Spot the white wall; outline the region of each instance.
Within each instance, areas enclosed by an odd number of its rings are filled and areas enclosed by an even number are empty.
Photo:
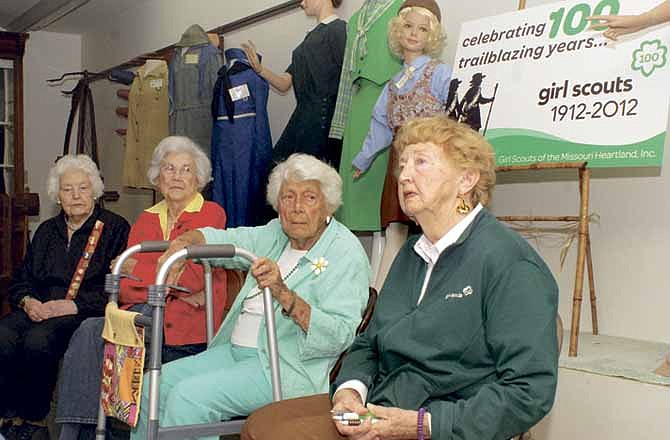
[[[670,295],[666,294],[665,257],[670,241],[665,222],[670,212],[668,193],[670,182],[663,170],[620,170],[608,173],[599,170],[592,184],[591,211],[600,215],[600,224],[592,227],[593,253],[601,333],[669,342],[670,334],[667,330],[667,312],[670,308]],[[101,69],[176,41],[188,25],[198,22],[207,30],[276,4],[276,0],[251,0],[243,2],[204,0],[196,2],[147,0],[140,2],[127,2],[127,9],[122,16],[96,23],[96,29],[83,35],[83,65],[92,70]],[[497,214],[576,214],[578,207],[576,182],[570,174],[525,176],[515,178],[518,183],[499,185],[495,194],[494,209]],[[264,23],[226,36],[226,47],[232,47],[247,39],[253,39],[264,56],[264,64],[278,71],[288,66],[291,51],[314,24],[298,10]],[[120,140],[112,130],[125,124],[114,116],[114,107],[122,103],[114,97],[115,86],[98,82],[95,87],[99,134],[104,151],[103,169],[106,175],[108,187],[119,189],[120,181],[119,165],[123,152]],[[456,2],[451,0],[441,0],[449,41],[456,42],[461,22],[482,16],[506,12],[517,9],[518,0]],[[545,243],[538,247],[555,273],[561,289],[560,312],[569,326],[574,274],[575,244],[571,249],[565,268],[561,271],[558,259],[559,249]],[[273,138],[279,136],[294,105],[292,93],[286,96],[272,93],[269,106]],[[117,209],[132,219],[148,202],[148,198],[124,193]],[[362,0],[350,0],[339,10],[345,19],[362,4]],[[582,318],[582,329],[588,329],[591,324],[586,301]],[[448,45],[444,58],[451,61],[455,52],[455,45]],[[530,0],[529,7],[549,1]]]
[[[58,86],[51,86],[45,81],[50,78],[57,78],[66,72],[81,70],[81,36],[40,31],[31,33],[27,42],[24,60],[24,112],[25,136],[24,145],[26,176],[26,183],[32,192],[38,192],[40,196],[40,218],[31,219],[31,229],[34,231],[37,224],[57,213],[57,206],[48,199],[46,191],[46,179],[48,171],[62,151],[67,117],[70,109],[70,99],[61,94],[61,90],[71,90],[76,83],[69,80]]]

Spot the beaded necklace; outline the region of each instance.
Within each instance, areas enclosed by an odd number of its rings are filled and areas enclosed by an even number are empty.
[[[67,216],[65,216],[65,222],[68,230],[69,230],[74,233],[82,227],[90,217],[92,213],[92,210],[87,216],[78,226],[74,226],[71,222]]]
[[[258,296],[262,293],[262,290],[257,287],[251,292],[253,292],[243,299],[243,302],[250,300]],[[294,266],[286,275],[282,277],[282,281],[285,282],[297,269],[299,265],[299,259],[298,261]]]

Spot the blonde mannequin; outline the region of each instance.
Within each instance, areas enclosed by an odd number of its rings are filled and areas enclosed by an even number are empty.
[[[352,176],[355,181],[369,169],[378,154],[391,145],[394,131],[407,119],[437,114],[443,112],[451,69],[436,59],[442,51],[445,36],[440,22],[441,16],[438,4],[429,0],[419,2],[408,0],[401,5],[398,15],[390,21],[388,39],[390,51],[404,62],[404,70],[393,78],[385,87],[374,109],[370,130],[359,153],[352,162],[353,170]],[[396,180],[391,177],[397,164],[392,151],[382,197],[381,216],[381,223],[385,228],[385,243],[380,243],[381,235],[374,235],[373,240],[373,263],[376,250],[383,248],[379,266],[373,286],[378,290],[382,287],[392,263],[407,237],[409,228],[407,222],[411,221],[403,214],[398,203]]]

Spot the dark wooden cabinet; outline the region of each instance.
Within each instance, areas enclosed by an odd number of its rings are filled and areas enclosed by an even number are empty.
[[[28,34],[7,32],[0,32],[0,85],[0,133],[1,138],[0,160],[2,183],[0,187],[0,299],[2,306],[0,314],[7,311],[7,291],[13,270],[23,260],[28,239],[28,215],[38,215],[39,201],[36,194],[27,193],[25,186],[23,103],[23,58]]]

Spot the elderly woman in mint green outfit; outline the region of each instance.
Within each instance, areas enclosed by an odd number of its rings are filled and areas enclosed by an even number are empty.
[[[269,287],[274,299],[283,397],[290,398],[327,392],[328,373],[339,355],[351,344],[367,300],[370,272],[367,257],[358,239],[331,216],[341,203],[341,179],[334,169],[310,155],[295,154],[272,170],[268,187],[268,200],[279,213],[279,218],[259,227],[222,230],[207,228],[191,231],[175,239],[162,259],[191,244],[216,244],[229,243],[248,250],[261,257],[252,265],[239,258],[213,262],[229,268],[246,269],[250,273],[237,298],[210,347],[199,355],[166,364],[162,371],[160,392],[160,426],[207,423],[246,415],[272,401],[272,395],[261,289]],[[148,406],[148,380],[144,382],[139,424],[132,434],[132,440],[145,438]],[[177,262],[168,277],[168,282],[179,275],[181,267]]]

